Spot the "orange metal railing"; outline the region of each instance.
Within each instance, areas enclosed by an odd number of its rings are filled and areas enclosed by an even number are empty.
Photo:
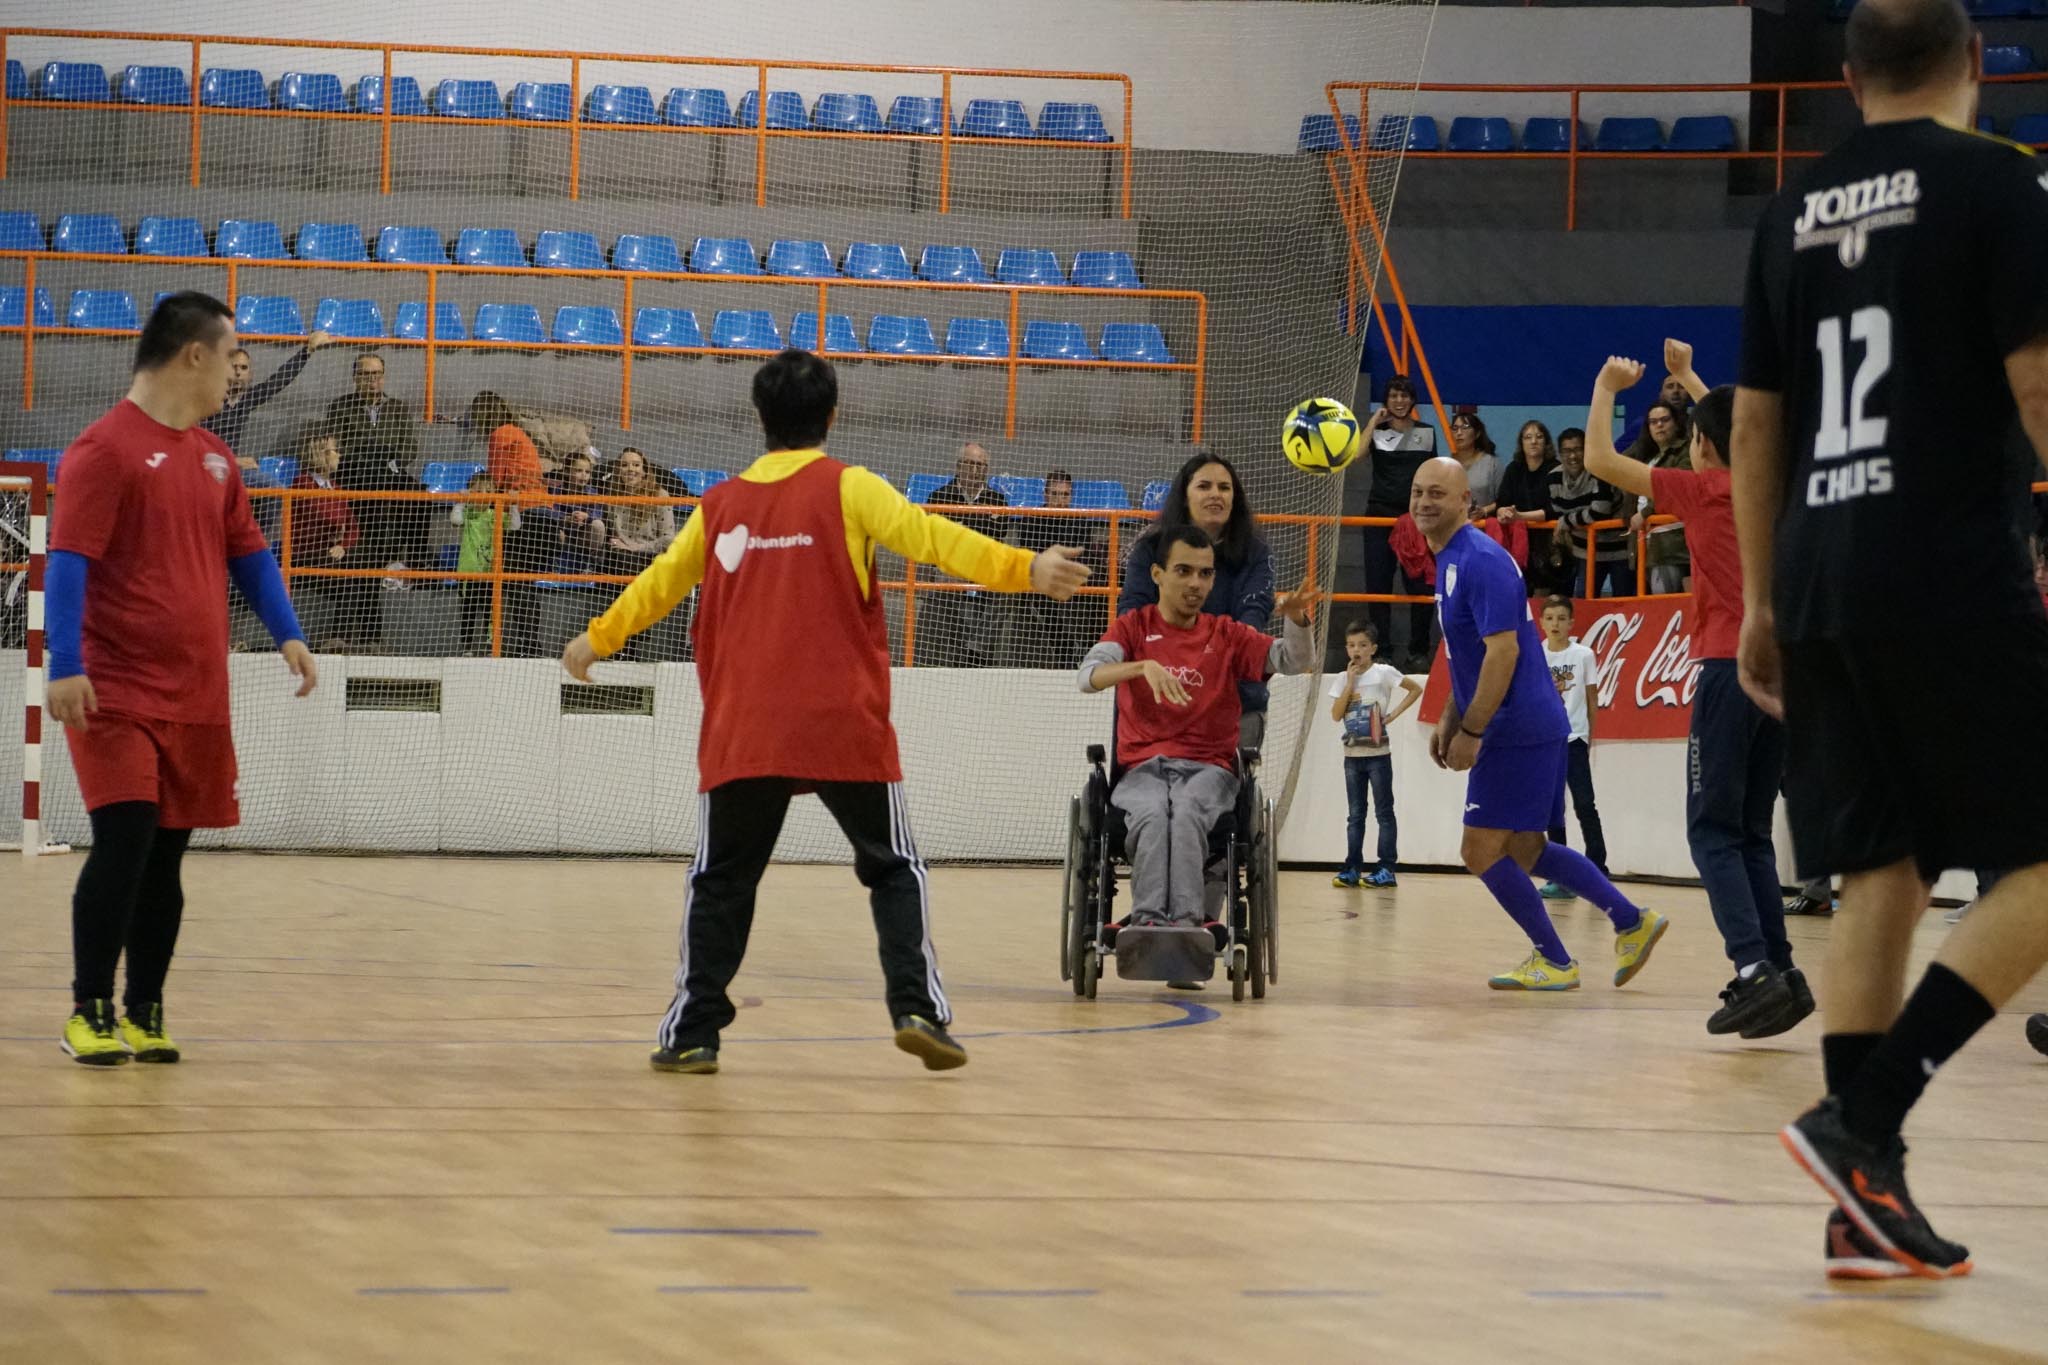
[[[224,302],[234,308],[245,273],[254,270],[340,270],[424,277],[428,334],[425,339],[341,338],[364,347],[418,348],[425,356],[424,417],[436,416],[436,356],[449,351],[507,349],[620,356],[619,426],[630,430],[635,357],[667,356],[767,356],[771,351],[718,347],[649,346],[631,343],[636,285],[652,282],[689,282],[720,285],[772,286],[802,291],[817,308],[821,348],[830,295],[848,290],[885,289],[1007,298],[1009,354],[999,357],[830,351],[833,359],[1003,367],[1006,371],[1005,438],[1016,437],[1019,372],[1026,369],[1111,370],[1192,375],[1188,429],[1191,442],[1201,442],[1206,391],[1208,300],[1201,291],[932,282],[488,266],[442,266],[387,263],[233,259],[0,250],[0,258],[25,261],[26,302],[22,326],[0,327],[0,334],[19,333],[23,338],[23,409],[33,409],[36,335],[132,337],[134,333],[116,329],[36,327],[34,304],[37,262],[200,267],[224,272]],[[626,342],[615,344],[440,339],[437,335],[441,280],[477,276],[595,280],[617,288]],[[1173,302],[1193,305],[1194,358],[1190,361],[1062,360],[1032,358],[1022,353],[1022,310],[1025,297],[1119,297],[1145,303]],[[299,337],[244,334],[242,340],[298,341]]]
[[[0,29],[0,63],[7,57],[10,40],[25,38],[190,44],[190,103],[182,106],[73,101],[9,100],[0,89],[0,179],[7,175],[7,124],[9,106],[104,110],[189,118],[190,184],[200,185],[205,123],[211,118],[257,118],[374,123],[380,127],[380,186],[390,193],[394,128],[406,125],[509,127],[566,137],[568,143],[567,196],[580,199],[583,138],[593,134],[663,134],[751,139],[755,146],[755,204],[767,205],[769,143],[773,140],[831,139],[937,145],[939,156],[938,212],[949,212],[955,146],[1082,149],[1121,154],[1120,216],[1131,217],[1133,154],[1133,87],[1130,77],[1121,73],[753,60],[724,57],[564,51],[189,34],[16,27]],[[327,112],[212,107],[200,103],[204,50],[208,45],[364,52],[380,56],[384,95],[379,112]],[[563,63],[571,93],[569,117],[561,121],[394,114],[391,95],[395,56],[403,54],[493,57]],[[582,116],[584,62],[730,68],[754,72],[758,101],[756,126],[735,128],[596,122]],[[769,74],[794,70],[940,77],[943,121],[938,134],[877,133],[768,128]],[[1113,142],[973,136],[955,133],[955,81],[984,79],[1101,82],[1120,88],[1123,135]]]

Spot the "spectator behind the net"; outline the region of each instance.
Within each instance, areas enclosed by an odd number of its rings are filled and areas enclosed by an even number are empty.
[[[1123,566],[1117,616],[1158,602],[1159,589],[1151,571],[1158,562],[1163,536],[1185,524],[1199,527],[1215,546],[1214,581],[1201,612],[1230,617],[1257,630],[1267,630],[1274,607],[1276,576],[1269,545],[1257,531],[1255,518],[1233,463],[1218,455],[1196,454],[1183,464],[1169,487],[1155,525],[1134,542]],[[1239,687],[1242,710],[1241,743],[1247,747],[1262,746],[1269,692],[1264,681],[1241,681]]]
[[[1658,594],[1683,592],[1691,571],[1681,523],[1669,523],[1649,528],[1647,521],[1656,511],[1653,498],[1634,497],[1629,534],[1632,549],[1639,540],[1647,547],[1647,590]],[[1637,440],[1623,451],[1627,458],[1654,468],[1690,469],[1691,428],[1683,410],[1660,399],[1646,410],[1644,423]],[[1625,497],[1624,508],[1632,505]]]
[[[935,591],[919,597],[918,662],[932,666],[959,667],[985,666],[994,662],[989,615],[990,595],[977,589]],[[991,458],[984,446],[969,441],[959,449],[955,477],[932,492],[925,505],[936,508],[981,506],[1008,507],[1008,499],[988,482]],[[998,540],[1005,537],[1006,524],[998,518],[946,511],[948,519]]]
[[[1516,457],[1506,463],[1497,494],[1496,516],[1504,523],[1541,521],[1550,519],[1549,482],[1558,465],[1556,446],[1546,424],[1533,418],[1523,424],[1518,435]],[[1529,573],[1532,589],[1548,574],[1551,536],[1550,530],[1529,528]]]
[[[228,385],[222,407],[202,425],[218,437],[234,452],[246,487],[274,487],[274,482],[261,475],[256,459],[243,451],[244,434],[253,414],[292,383],[314,353],[331,343],[334,338],[327,331],[314,331],[299,350],[290,356],[269,377],[253,385],[249,382],[252,369],[250,353],[241,346],[230,352]]]
[[[1550,502],[1560,529],[1552,540],[1550,561],[1557,583],[1572,596],[1587,595],[1584,562],[1589,532],[1586,528],[1596,522],[1616,520],[1626,496],[1586,471],[1584,457],[1585,432],[1571,427],[1558,436],[1559,464],[1550,481]],[[1618,528],[1598,533],[1593,596],[1621,595],[1630,558],[1629,539]]]
[[[673,506],[632,502],[612,505],[606,518],[607,571],[614,574],[637,575],[673,541],[677,530]],[[610,494],[623,498],[650,498],[667,496],[642,451],[626,446],[614,463]]]
[[[551,525],[555,549],[553,571],[572,577],[599,573],[600,558],[607,543],[608,532],[600,503],[562,502],[555,507]],[[573,452],[545,483],[552,494],[574,497],[596,496],[595,459],[587,452]]]
[[[337,437],[341,462],[334,477],[337,487],[353,491],[419,491],[417,472],[422,452],[417,416],[406,402],[385,393],[385,361],[377,351],[364,351],[357,356],[352,367],[353,390],[330,401],[324,423]],[[433,513],[427,503],[377,499],[359,504],[355,512],[363,533],[363,554],[393,569],[403,569],[419,561],[426,553],[426,526]],[[403,587],[402,580],[391,579],[386,586]],[[375,585],[369,580],[363,580],[364,591]],[[367,612],[368,600],[359,603]]]
[[[292,499],[291,561],[295,567],[337,569],[361,566],[351,560],[360,539],[360,529],[349,502],[329,496]],[[318,640],[317,647],[328,653],[349,648],[352,644],[340,630],[339,606],[347,599],[346,580],[321,577],[298,577],[290,580],[290,590],[310,640]],[[334,474],[339,462],[339,445],[332,431],[316,426],[303,439],[298,473],[290,485],[293,490],[329,491],[335,489]]]
[[[1494,515],[1503,468],[1483,421],[1475,412],[1461,412],[1450,419],[1453,453],[1465,470],[1472,501],[1471,519],[1476,523]]]
[[[546,494],[539,451],[505,399],[493,390],[480,390],[472,397],[464,423],[486,441],[486,473],[491,491],[516,494]],[[551,505],[530,500],[512,505],[503,530],[503,573],[538,574],[547,572],[554,555]],[[504,592],[503,653],[517,657],[531,656],[538,648],[538,602],[532,581],[507,581]]]
[[[1436,452],[1436,432],[1416,417],[1416,393],[1409,378],[1396,374],[1386,384],[1384,406],[1374,411],[1366,423],[1370,480],[1365,515],[1393,520],[1407,513],[1415,471]],[[1401,573],[1391,542],[1392,524],[1363,527],[1365,573],[1368,592],[1379,594],[1406,593],[1429,598],[1429,586],[1410,581]],[[1426,600],[1409,606],[1408,671],[1427,671],[1434,603]],[[1383,650],[1393,659],[1392,604],[1375,601],[1367,610]]]
[[[1100,636],[1107,614],[1102,598],[1078,595],[1061,602],[1034,597],[1020,599],[1014,654],[1016,666],[1071,668]],[[1019,519],[1017,545],[1038,554],[1056,545],[1080,548],[1080,560],[1089,567],[1092,579],[1106,570],[1108,527],[1107,519],[1076,514],[1065,516],[1042,514]],[[1045,474],[1045,509],[1056,510],[1072,508],[1073,484],[1071,473],[1057,466]]]

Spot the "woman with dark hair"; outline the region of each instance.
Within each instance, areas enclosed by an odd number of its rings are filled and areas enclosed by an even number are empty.
[[[1158,590],[1150,571],[1157,560],[1161,536],[1174,527],[1191,524],[1200,527],[1216,545],[1215,583],[1203,609],[1206,614],[1225,615],[1261,631],[1268,627],[1275,599],[1275,575],[1269,546],[1258,532],[1234,464],[1218,455],[1198,454],[1186,461],[1173,479],[1154,527],[1134,542],[1123,566],[1118,615],[1158,602]],[[1242,707],[1241,744],[1258,748],[1263,738],[1269,690],[1264,682],[1239,683]]]
[[[493,390],[478,391],[468,407],[466,421],[471,430],[485,439],[487,447],[486,475],[491,488],[500,493],[542,493],[546,491],[538,450],[504,398]],[[506,518],[503,570],[514,573],[545,573],[553,556],[553,522],[529,506],[525,515]],[[537,603],[531,582],[506,583],[503,646],[505,655],[526,656],[538,651]]]
[[[1557,447],[1546,424],[1533,418],[1523,424],[1518,435],[1516,454],[1503,472],[1497,494],[1495,514],[1502,523],[1548,520],[1552,511],[1549,496],[1549,482],[1558,465]],[[1528,570],[1532,588],[1544,577],[1539,566],[1548,566],[1551,531],[1533,528],[1529,530]]]
[[[1637,499],[1630,526],[1631,542],[1639,540],[1647,549],[1646,589],[1653,593],[1683,593],[1691,572],[1682,524],[1670,523],[1648,528],[1647,537],[1643,533],[1649,516],[1656,514],[1653,500],[1647,496]],[[1634,443],[1626,449],[1626,457],[1654,468],[1690,469],[1691,425],[1685,406],[1661,398],[1646,409],[1644,424]]]
[[[1449,420],[1454,454],[1464,468],[1471,494],[1471,520],[1478,522],[1494,515],[1503,468],[1482,419],[1474,412],[1460,412]]]

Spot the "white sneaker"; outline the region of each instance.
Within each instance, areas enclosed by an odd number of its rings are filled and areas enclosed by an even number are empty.
[[[1953,925],[1961,921],[1977,905],[1974,900],[1946,911],[1943,917],[1947,924]]]

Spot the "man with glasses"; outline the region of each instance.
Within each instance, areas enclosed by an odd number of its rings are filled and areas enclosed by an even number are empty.
[[[943,590],[919,595],[918,612],[919,663],[927,666],[976,667],[992,663],[988,594],[972,588],[965,591]],[[963,443],[957,458],[955,477],[931,493],[926,505],[940,508],[979,506],[1008,507],[1008,499],[989,483],[990,455],[980,443]],[[948,512],[949,518],[991,538],[1003,539],[1004,529],[998,518]]]
[[[353,390],[330,401],[325,424],[338,440],[340,462],[333,479],[337,488],[362,491],[417,490],[421,443],[418,420],[407,402],[385,393],[385,360],[377,351],[364,351],[356,357],[352,370]],[[362,535],[350,567],[380,565],[400,571],[426,552],[428,503],[379,499],[354,505]],[[378,634],[374,579],[353,580],[344,598],[350,638],[375,639]],[[386,578],[386,588],[403,589],[404,579]]]

